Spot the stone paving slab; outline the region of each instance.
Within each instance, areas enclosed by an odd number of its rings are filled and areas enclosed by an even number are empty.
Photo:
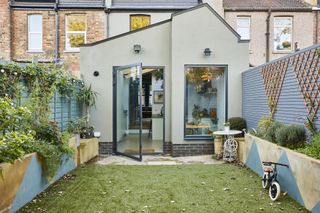
[[[223,161],[219,161],[214,159],[212,159],[212,155],[193,156],[183,157],[177,157],[163,156],[159,155],[153,156],[151,155],[143,156],[143,160],[140,162],[124,156],[120,156],[110,155],[111,156],[101,157],[96,163],[96,164],[103,165],[174,165],[195,164],[220,164],[224,163]]]

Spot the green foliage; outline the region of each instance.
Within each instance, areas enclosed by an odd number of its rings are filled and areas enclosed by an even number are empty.
[[[86,122],[85,119],[81,118],[82,119],[73,120],[69,121],[67,125],[67,132],[71,133],[72,134],[80,134],[82,128],[86,126]]]
[[[0,130],[1,132],[8,131],[25,131],[25,132],[30,130],[30,119],[31,113],[29,109],[25,107],[18,107],[14,104],[12,100],[7,97],[3,98],[0,98]]]
[[[230,129],[234,130],[238,130],[241,131],[247,127],[246,122],[243,118],[239,117],[231,117],[233,118],[229,118],[228,121],[230,124]]]
[[[305,154],[309,156],[320,160],[320,132],[313,137],[313,142],[310,144],[308,144],[304,147],[297,150],[299,152]]]
[[[258,123],[258,135],[259,135],[264,138],[265,138],[267,132],[273,121],[272,117],[270,116],[266,116],[261,118],[260,119]]]
[[[25,155],[25,154],[33,152],[34,140],[32,133],[26,133],[28,134],[21,132],[13,131],[0,136],[0,163],[12,163],[16,160],[19,159]]]
[[[88,86],[83,85],[80,89],[80,92],[78,94],[78,100],[84,104],[88,107],[92,107],[95,106],[97,94],[97,92],[93,91],[91,86],[92,85]]]
[[[82,118],[83,119],[73,120],[75,121],[70,121],[67,126],[67,131],[70,133],[76,134],[80,134],[80,138],[93,138],[94,136],[94,128],[92,126],[88,126],[86,125],[86,121]]]
[[[35,138],[38,140],[45,141],[48,143],[56,145],[59,145],[63,143],[61,133],[58,127],[56,122],[50,121],[48,123],[44,124],[40,124],[37,126],[34,129],[36,133]]]
[[[79,87],[83,85],[82,81],[76,79],[62,69],[62,68],[52,64],[30,64],[25,67],[21,67],[15,64],[9,64],[7,65],[0,65],[0,130],[3,135],[0,136],[0,162],[8,162],[12,163],[27,153],[38,152],[42,159],[43,163],[44,169],[48,176],[53,176],[56,170],[61,163],[61,157],[64,155],[72,155],[72,150],[68,144],[69,134],[62,134],[55,123],[49,121],[50,109],[49,105],[57,89],[62,96],[75,96],[79,91]],[[17,107],[13,100],[18,102],[23,90],[29,91],[29,96],[26,101],[24,107]]]
[[[281,123],[276,121],[277,122],[272,122],[268,129],[267,130],[266,134],[265,135],[265,139],[271,142],[277,143],[276,142],[276,132],[280,129],[284,127],[284,124]]]
[[[86,124],[87,128],[89,126],[90,118],[90,107],[94,107],[96,102],[97,92],[93,91],[91,86],[92,85],[88,86],[83,85],[80,89],[80,92],[78,93],[78,97],[77,97],[79,102],[83,103],[86,107]]]
[[[307,119],[305,123],[305,126],[311,134],[312,135],[316,135],[317,133],[317,129],[314,123],[314,122],[311,121],[309,117],[307,117]]]
[[[282,146],[289,147],[287,148],[295,149],[303,146],[306,140],[306,134],[305,130],[303,126],[295,125],[283,125],[282,127],[277,129],[275,133],[276,143]]]
[[[53,178],[60,165],[63,163],[63,156],[66,155],[66,157],[71,157],[72,153],[73,155],[73,150],[66,144],[61,144],[58,146],[54,144],[47,143],[46,141],[37,141],[34,146],[34,151],[35,151],[39,154],[41,162],[42,162],[42,167],[46,176],[50,179]]]

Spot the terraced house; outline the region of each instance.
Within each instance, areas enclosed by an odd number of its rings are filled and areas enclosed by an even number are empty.
[[[184,10],[202,3],[207,3],[239,33],[243,40],[250,40],[250,65],[255,66],[284,55],[319,42],[320,33],[319,26],[319,0],[245,0],[241,1],[233,0],[191,0],[169,1],[158,0],[152,1],[130,0],[7,0],[0,0],[0,12],[1,16],[0,23],[0,59],[11,60],[22,62],[40,61],[44,62],[53,60],[65,64],[71,72],[79,76],[79,50],[78,45],[85,43],[90,43],[153,24],[170,18],[171,14],[178,11]]]

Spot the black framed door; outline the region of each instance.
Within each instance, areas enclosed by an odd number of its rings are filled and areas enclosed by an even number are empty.
[[[142,63],[137,63],[139,64],[135,64],[124,66],[114,68],[113,77],[113,141],[115,149],[115,153],[122,155],[141,161],[142,159],[142,143],[141,139],[142,135]],[[130,128],[130,125],[134,122],[138,128],[134,129]]]

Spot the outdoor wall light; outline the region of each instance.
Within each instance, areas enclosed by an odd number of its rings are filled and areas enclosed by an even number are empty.
[[[211,52],[210,48],[205,48],[204,53],[205,56],[210,56],[212,51]]]
[[[94,71],[93,74],[95,77],[99,76],[99,71]]]
[[[141,50],[141,45],[137,44],[136,43],[133,47],[134,52],[137,54],[139,54]]]

